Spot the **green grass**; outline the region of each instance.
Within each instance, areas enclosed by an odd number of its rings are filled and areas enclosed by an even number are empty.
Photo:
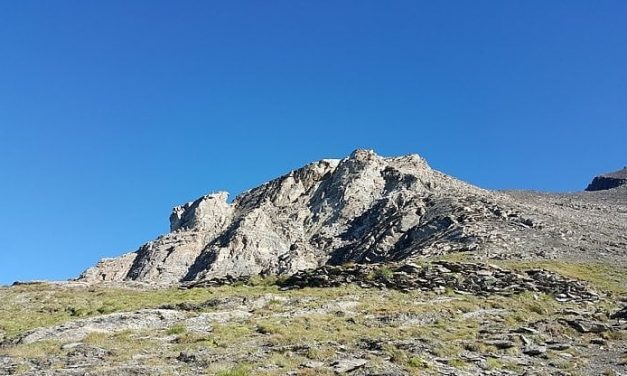
[[[181,324],[176,324],[168,329],[166,332],[169,335],[180,335],[187,332],[187,328],[185,325]]]
[[[182,323],[156,331],[126,331],[115,333],[92,333],[83,341],[85,345],[108,350],[107,360],[121,362],[154,354],[142,361],[148,364],[171,361],[184,351],[210,352],[210,359],[223,359],[211,364],[208,375],[280,375],[293,371],[305,375],[324,374],[315,370],[304,370],[299,365],[312,360],[330,363],[343,353],[337,348],[356,349],[366,341],[379,343],[384,358],[409,374],[437,373],[437,363],[429,363],[429,357],[446,357],[454,368],[471,368],[459,356],[466,350],[486,355],[488,368],[516,370],[517,366],[489,354],[511,354],[506,350],[499,350],[482,342],[480,331],[486,322],[496,323],[505,332],[559,315],[565,308],[590,309],[585,304],[559,303],[549,295],[527,292],[511,296],[478,297],[449,291],[445,294],[417,291],[406,293],[393,290],[362,289],[352,284],[335,288],[310,288],[282,291],[275,284],[276,278],[256,279],[248,286],[226,286],[215,288],[148,290],[73,287],[67,288],[51,285],[18,286],[0,289],[0,331],[10,338],[33,328],[50,326],[69,321],[107,313],[157,307],[185,302],[196,304],[213,299],[239,301],[244,298],[263,302],[250,311],[253,316],[243,321],[212,324],[207,332],[195,332]],[[626,294],[627,268],[621,265],[582,264],[561,262],[499,261],[499,265],[517,269],[542,268],[589,282],[596,290],[620,296]],[[53,354],[63,354],[62,342],[42,341],[27,345],[9,346],[0,350],[0,354],[23,359],[40,359]],[[547,322],[546,335],[558,338],[562,336],[577,337],[578,333],[568,326]],[[597,310],[608,312],[616,308],[615,299],[606,299],[594,304]],[[403,341],[420,342],[429,350],[417,352],[402,346]],[[374,369],[384,362],[380,356],[369,359]],[[624,334],[604,334],[610,340],[624,339]],[[219,305],[209,305],[204,311],[230,309]],[[392,271],[382,267],[377,273],[382,278]],[[259,349],[266,349],[265,357],[259,357]],[[350,302],[342,312],[340,307],[342,302]]]
[[[407,366],[414,368],[424,369],[429,368],[429,363],[421,358],[419,357],[414,356],[410,358],[409,358],[407,362]]]
[[[375,270],[375,277],[378,277],[387,280],[391,279],[393,276],[393,272],[390,268],[386,267],[380,267]]]
[[[248,296],[258,296],[264,293],[277,291],[278,287],[261,285],[253,287],[243,286],[238,287],[226,286],[213,289],[200,289],[180,290],[175,288],[158,290],[143,290],[97,287],[88,289],[83,287],[66,288],[44,284],[40,285],[27,285],[8,288],[0,288],[0,331],[4,331],[7,338],[11,338],[30,329],[55,325],[75,319],[115,312],[128,311],[147,308],[155,308],[168,304],[175,304],[184,302],[193,303],[200,303],[212,298],[226,297],[235,295]]]
[[[136,354],[144,352],[153,352],[157,350],[160,344],[158,340],[149,338],[150,332],[139,332],[127,330],[122,332],[112,333],[100,333],[96,332],[88,334],[82,342],[87,345],[103,349],[108,350],[108,355],[111,361],[117,362],[121,362],[129,360]]]
[[[248,366],[242,366],[240,365],[227,370],[218,371],[217,376],[247,376],[251,375],[250,367]]]
[[[46,358],[61,353],[61,344],[57,341],[39,341],[34,343],[3,349],[2,353],[9,356],[19,358],[37,359]]]

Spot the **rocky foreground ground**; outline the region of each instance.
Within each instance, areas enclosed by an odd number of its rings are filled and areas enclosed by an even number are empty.
[[[224,278],[179,288],[165,289],[138,283],[89,285],[81,282],[29,284],[0,289],[0,374],[19,375],[328,375],[336,374],[371,375],[615,375],[627,374],[627,322],[618,318],[621,307],[627,303],[627,270],[624,266],[593,263],[498,261],[494,263],[459,261],[468,257],[459,253],[457,260],[427,260],[417,263],[330,266],[279,279],[274,277]]]

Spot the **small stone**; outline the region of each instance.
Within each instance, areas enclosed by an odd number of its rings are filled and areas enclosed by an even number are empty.
[[[536,334],[539,332],[536,329],[528,327],[521,327],[517,329],[513,332],[519,333],[530,334]]]
[[[563,294],[559,294],[555,296],[555,300],[559,302],[566,302],[572,299],[567,296],[568,295]]]
[[[191,354],[186,352],[181,352],[176,359],[181,362],[186,363],[193,363],[197,361],[197,357],[195,354]]]
[[[335,372],[340,374],[352,371],[362,367],[366,365],[367,361],[362,359],[350,358],[345,359],[341,359],[333,363],[332,366]]]
[[[530,340],[525,336],[521,334],[520,337],[521,339],[524,344],[524,345],[528,346],[532,344],[531,340]]]
[[[627,307],[623,307],[622,309],[610,315],[610,319],[623,320],[627,320]]]
[[[555,343],[557,344],[552,344],[548,346],[548,349],[558,351],[563,351],[568,349],[572,347],[571,346],[570,344],[562,343]]]
[[[324,367],[326,365],[322,362],[316,361],[310,361],[300,365],[302,366],[300,367],[313,369],[320,368]]]
[[[409,262],[403,265],[396,270],[399,271],[405,272],[410,274],[414,274],[418,273],[422,270],[421,267],[414,263]]]
[[[482,342],[484,342],[484,344],[496,347],[498,349],[508,349],[514,347],[515,347],[515,343],[513,341],[507,340],[487,340]]]
[[[566,322],[572,327],[578,331],[582,333],[600,333],[610,330],[609,326],[603,323],[597,322],[585,322],[581,320],[567,320]]]
[[[82,343],[78,342],[71,342],[73,343],[68,343],[61,346],[62,351],[63,350],[66,350],[73,349],[82,345]]]
[[[542,355],[546,353],[547,349],[545,346],[528,346],[523,349],[523,353],[530,356],[538,356]]]

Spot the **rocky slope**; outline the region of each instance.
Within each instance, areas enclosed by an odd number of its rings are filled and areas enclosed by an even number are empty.
[[[627,324],[624,305],[627,301],[626,268],[620,265],[582,264],[550,261],[528,268],[523,261],[506,260],[490,264],[444,261],[409,263],[326,265],[318,269],[299,272],[287,279],[225,278],[214,285],[207,281],[189,289],[166,289],[144,284],[107,282],[96,284],[78,282],[25,284],[0,289],[0,375],[57,376],[117,376],[190,375],[244,376],[325,375],[397,376],[412,375],[506,376],[535,375],[623,375],[627,370]]]
[[[473,186],[434,170],[418,155],[386,158],[366,150],[358,150],[342,160],[323,160],[315,162],[238,196],[233,203],[228,203],[226,192],[214,193],[173,209],[170,219],[171,232],[143,245],[135,252],[112,259],[106,259],[84,272],[79,279],[88,282],[117,281],[137,281],[164,284],[206,280],[219,277],[279,274],[291,275],[301,270],[316,268],[328,264],[390,262],[467,251],[481,258],[543,258],[627,260],[627,186],[601,192],[556,195],[527,192],[491,192]]]
[[[600,175],[594,178],[592,182],[587,186],[586,191],[595,191],[612,189],[620,186],[627,185],[627,167],[624,167],[623,169],[610,173]]]

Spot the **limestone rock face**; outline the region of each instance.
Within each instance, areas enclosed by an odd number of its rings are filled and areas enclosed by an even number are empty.
[[[86,270],[82,274],[80,278],[84,280],[97,282],[112,281],[119,281],[124,280],[130,271],[137,254],[135,253],[128,253],[116,258],[106,258],[99,261],[97,265]]]
[[[585,191],[595,191],[612,189],[620,186],[627,185],[627,167],[624,167],[623,169],[610,173],[600,175],[594,178],[592,182],[588,186]]]
[[[143,245],[134,253],[102,261],[82,274],[80,279],[87,282],[128,280],[166,284],[205,280],[219,277],[276,274],[291,275],[299,271],[329,264],[389,262],[467,250],[483,258],[505,258],[562,257],[579,257],[577,249],[599,250],[599,254],[623,254],[627,244],[627,202],[621,201],[608,206],[617,212],[610,222],[596,214],[595,206],[607,206],[604,202],[580,204],[587,196],[550,196],[526,192],[490,192],[471,185],[431,169],[423,158],[416,155],[387,158],[368,150],[357,150],[342,160],[328,159],[312,163],[242,194],[229,204],[225,192],[211,194],[175,208],[170,216],[171,232]],[[594,230],[601,226],[607,230],[601,234]]]
[[[228,196],[228,192],[219,192],[204,196],[194,201],[174,208],[170,217],[170,231],[173,232],[180,230],[193,229],[211,231],[212,229],[224,227],[225,223],[230,220],[232,212],[232,208],[227,202]]]

